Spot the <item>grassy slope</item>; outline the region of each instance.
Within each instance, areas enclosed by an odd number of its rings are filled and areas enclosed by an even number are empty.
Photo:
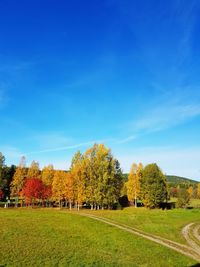
[[[13,210],[0,209],[1,234],[0,251],[0,266],[4,265],[9,266],[171,266],[190,266],[196,262],[184,256],[164,247],[160,246],[142,238],[135,236],[99,222],[64,211],[52,210],[29,210],[23,209]],[[117,211],[116,218],[126,213]]]
[[[96,215],[105,217],[121,223],[126,224],[130,226],[136,227],[149,233],[155,234],[179,242],[186,243],[181,234],[181,229],[187,224],[191,222],[200,222],[200,209],[184,210],[186,209],[162,210],[148,210],[144,208],[139,208],[135,209],[134,207],[130,207],[120,211],[110,211],[106,210],[102,211],[88,211],[96,214]]]

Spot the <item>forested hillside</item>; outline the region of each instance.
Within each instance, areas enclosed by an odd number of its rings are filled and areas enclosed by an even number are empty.
[[[167,181],[167,182],[173,184],[171,183],[179,185],[177,184],[187,184],[185,183],[190,184],[194,184],[194,185],[198,184],[198,181],[196,181],[188,178],[172,175],[166,175]]]

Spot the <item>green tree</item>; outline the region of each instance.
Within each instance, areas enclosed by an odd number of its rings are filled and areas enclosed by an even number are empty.
[[[184,188],[183,188],[179,190],[178,197],[176,205],[179,208],[184,208],[189,204],[190,200],[190,195],[188,191],[189,190],[187,190]]]
[[[10,197],[10,184],[12,180],[13,176],[15,172],[16,166],[12,165],[9,167],[5,165],[5,158],[1,152],[0,153],[0,189],[2,190],[4,198]]]
[[[16,170],[16,166],[14,165],[9,166],[11,167],[7,166],[4,166],[2,170],[2,185],[1,183],[0,188],[2,188],[4,193],[4,198],[10,197],[10,190],[11,184],[14,174]]]
[[[141,191],[140,193],[141,199],[144,205],[149,208],[154,208],[158,207],[160,203],[167,199],[167,187],[166,178],[165,176],[157,165],[157,164],[153,163],[148,165],[142,170],[141,183]]]
[[[5,165],[5,158],[1,152],[0,153],[0,188],[4,189],[3,188],[4,186],[4,182],[3,179],[4,181],[3,176],[3,169]]]
[[[0,152],[0,168],[4,166],[5,164],[5,159],[4,155]]]

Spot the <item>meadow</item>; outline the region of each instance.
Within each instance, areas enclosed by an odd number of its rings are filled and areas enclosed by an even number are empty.
[[[17,209],[0,209],[1,238],[0,247],[0,266],[171,266],[191,266],[196,264],[195,261],[172,250],[150,241],[97,221],[82,216],[78,213],[73,211],[71,212],[65,210],[51,209],[33,209],[19,208]],[[182,210],[166,211],[156,210],[152,211],[141,209],[128,208],[121,211],[81,211],[111,218],[117,221],[142,228],[147,231],[157,233],[164,236],[164,232],[168,232],[168,238],[174,237],[180,235],[179,231],[183,225],[191,221],[195,221],[200,220],[200,210]],[[174,232],[170,237],[168,231]],[[179,236],[177,240],[182,240]]]
[[[196,208],[200,208],[200,199],[197,199],[191,198],[189,202],[188,207]],[[170,200],[170,201],[175,202],[177,202],[177,198],[175,198],[171,197]]]
[[[186,242],[181,233],[183,227],[191,222],[196,222],[200,223],[200,209],[180,209],[166,210],[154,209],[150,210],[145,208],[138,208],[130,207],[122,210],[118,210],[114,211],[112,210],[90,211],[90,213],[107,218],[119,223],[129,225],[127,226],[135,227],[146,232],[176,241],[184,244]]]

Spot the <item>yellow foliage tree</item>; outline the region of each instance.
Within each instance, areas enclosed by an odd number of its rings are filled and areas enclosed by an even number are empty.
[[[16,170],[11,183],[11,196],[19,197],[20,195],[20,193],[24,185],[26,178],[27,170],[26,172],[25,163],[25,157],[22,157],[20,161],[19,165]]]
[[[85,198],[87,203],[91,205],[91,209],[97,209],[106,207],[111,208],[113,204],[117,202],[120,195],[122,184],[122,174],[119,162],[115,159],[112,154],[110,149],[106,148],[103,144],[94,144],[94,146],[90,148],[83,154],[82,159],[82,167],[83,173],[82,171],[83,180],[85,183]]]
[[[17,167],[17,168],[13,177],[13,179],[11,183],[11,195],[14,196],[18,196],[20,195],[20,191],[22,190],[26,177],[26,169],[21,167]]]
[[[28,170],[27,177],[28,178],[40,178],[40,174],[39,163],[35,161],[32,161],[31,165]]]
[[[134,163],[133,162],[128,178],[128,180],[126,184],[127,189],[127,193],[129,201],[134,201],[135,205],[136,208],[137,206],[137,200],[139,196],[140,192],[140,184],[141,172],[143,167],[141,163],[138,165]]]
[[[188,193],[190,198],[191,199],[193,195],[193,187],[191,185],[187,190]]]
[[[71,172],[67,172],[69,173],[66,173],[66,177],[65,192],[66,199],[68,200],[69,204],[70,211],[72,208],[72,204],[75,198],[75,190],[74,177]]]
[[[78,211],[80,207],[85,199],[85,185],[83,159],[81,153],[78,151],[74,156],[72,160],[71,173],[73,181],[74,189],[74,196]]]
[[[43,168],[41,175],[41,179],[45,185],[50,186],[48,185],[52,185],[54,174],[54,170],[53,165],[49,164],[49,165]]]
[[[197,196],[200,200],[200,183],[198,183],[197,192]]]
[[[53,199],[59,201],[59,207],[63,206],[62,205],[62,199],[66,198],[65,197],[65,193],[66,179],[66,173],[63,171],[55,171],[54,174],[52,185],[52,195]]]

